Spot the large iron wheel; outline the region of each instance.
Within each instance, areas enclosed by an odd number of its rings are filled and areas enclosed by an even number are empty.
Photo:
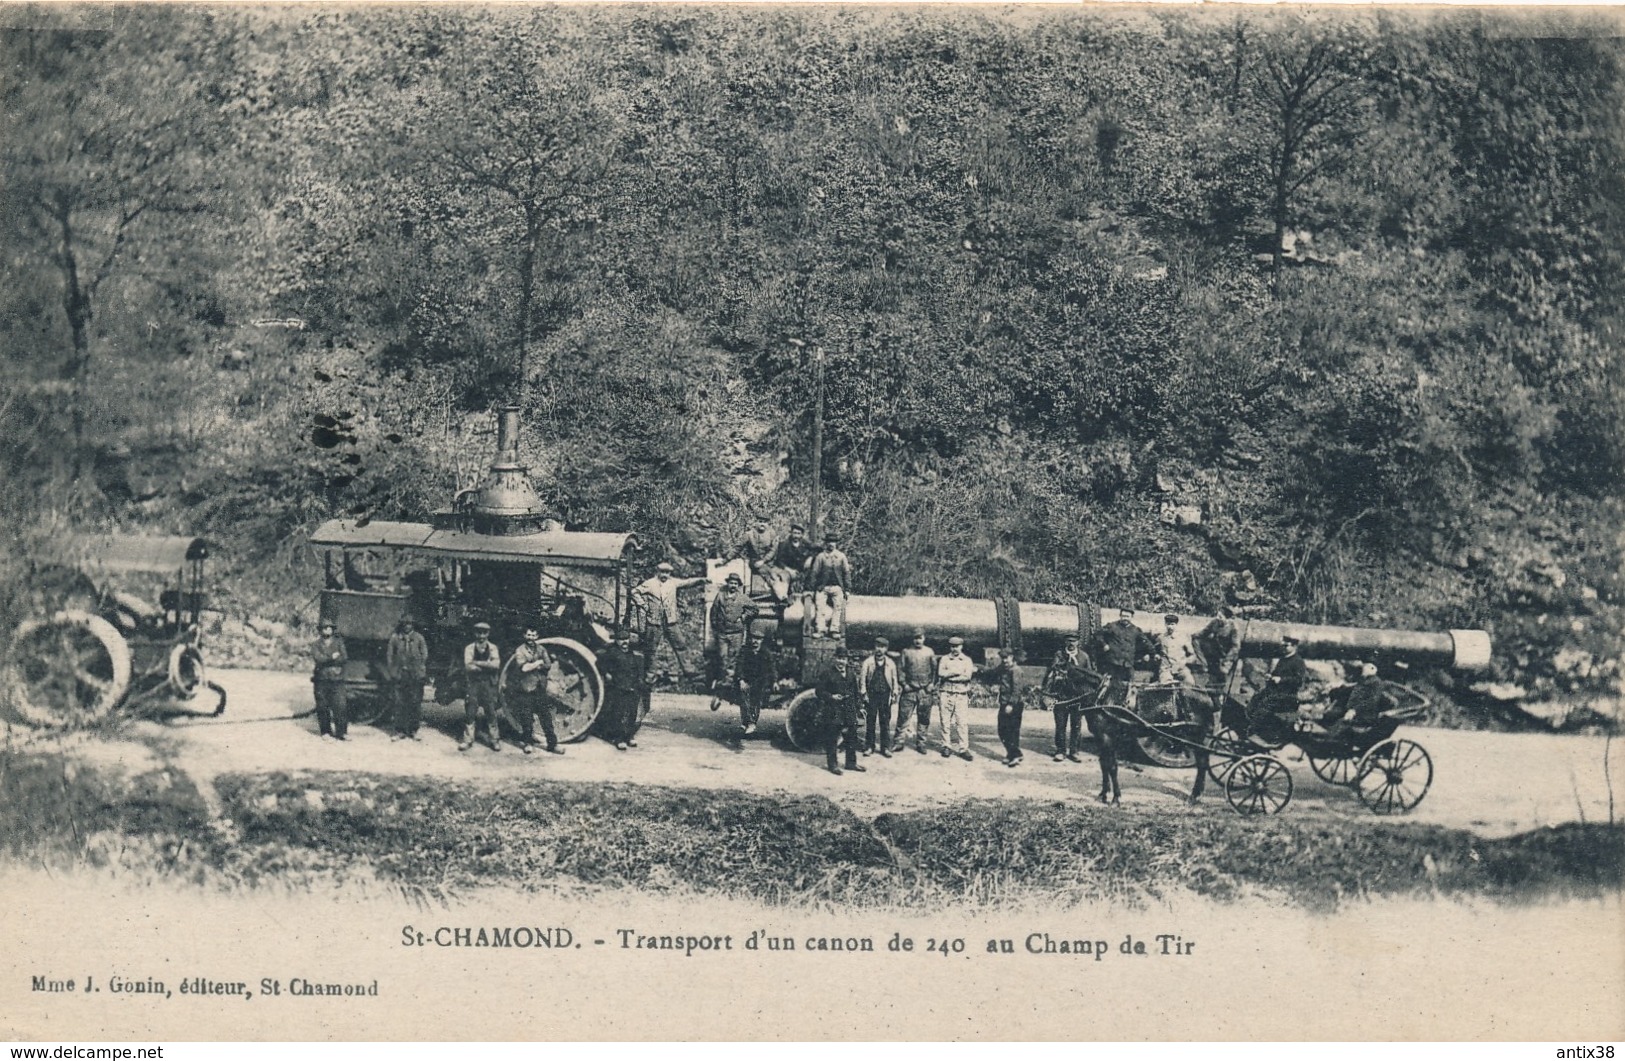
[[[1143,730],[1135,741],[1142,754],[1155,766],[1187,770],[1195,765],[1197,751],[1189,743],[1163,732]],[[1162,694],[1149,694],[1142,691],[1136,701],[1137,713],[1146,723],[1166,727],[1175,727],[1185,718],[1176,690],[1169,690]],[[1193,724],[1187,728],[1193,731],[1197,727]]]
[[[1405,813],[1417,806],[1425,796],[1431,784],[1433,770],[1430,756],[1421,745],[1408,739],[1394,739],[1377,744],[1359,761],[1355,786],[1362,801],[1374,812],[1380,814]]]
[[[1254,755],[1237,762],[1225,778],[1226,797],[1233,809],[1244,815],[1279,813],[1291,800],[1293,785],[1290,773],[1284,765],[1270,755]]]
[[[797,750],[804,752],[812,752],[823,748],[818,716],[818,702],[815,690],[807,689],[796,694],[786,705],[786,735]]]
[[[552,702],[555,731],[561,744],[584,739],[592,726],[603,703],[604,684],[593,652],[580,642],[565,637],[547,637],[539,641],[547,649],[553,663],[547,677],[545,689]],[[499,695],[505,693],[512,661],[511,655],[499,675]]]
[[[14,630],[6,667],[6,690],[19,717],[35,725],[55,728],[87,725],[102,719],[117,706],[129,690],[133,666],[128,645],[115,627],[97,615],[76,611],[62,611],[44,620],[27,620]]]

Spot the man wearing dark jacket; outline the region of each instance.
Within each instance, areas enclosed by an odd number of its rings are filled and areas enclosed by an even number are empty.
[[[392,739],[420,740],[417,733],[420,723],[428,654],[426,641],[411,617],[402,618],[386,649],[386,670],[389,676],[393,698],[395,733]]]
[[[319,626],[319,637],[312,645],[310,651],[314,662],[313,681],[314,695],[320,735],[323,739],[347,740],[348,715],[344,679],[344,667],[348,659],[345,641],[336,633],[336,624],[331,620],[322,620]]]
[[[1306,680],[1307,671],[1304,659],[1298,654],[1299,638],[1290,632],[1282,637],[1283,654],[1272,667],[1267,682],[1246,707],[1250,732],[1269,744],[1283,743],[1290,738],[1299,707],[1298,696]]]
[[[760,633],[753,633],[739,663],[739,677],[746,687],[740,702],[741,725],[745,736],[755,733],[761,710],[766,706],[778,680],[776,655],[771,645],[766,642]]]
[[[1101,628],[1094,657],[1110,683],[1107,696],[1111,703],[1124,704],[1136,665],[1142,660],[1155,658],[1159,652],[1156,641],[1132,622],[1133,612],[1128,609],[1121,609],[1117,620]]]
[[[647,678],[643,655],[633,648],[630,631],[622,629],[617,631],[613,644],[598,656],[598,663],[605,687],[606,735],[620,751],[636,746],[635,736],[639,727],[642,700]]]
[[[837,761],[837,745],[844,740],[846,770],[860,772],[866,769],[857,762],[859,693],[856,673],[849,665],[848,649],[842,646],[835,650],[831,666],[816,683],[816,692],[829,772],[838,776],[843,772]]]

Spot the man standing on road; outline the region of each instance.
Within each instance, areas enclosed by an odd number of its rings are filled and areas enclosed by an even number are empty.
[[[310,649],[314,661],[313,686],[320,738],[342,741],[347,740],[348,718],[346,692],[344,684],[344,667],[348,659],[345,642],[337,633],[336,623],[329,619],[323,619],[319,625],[319,636]]]
[[[534,722],[540,720],[546,743],[545,751],[562,755],[564,750],[559,747],[553,719],[553,700],[547,689],[548,676],[552,666],[551,656],[540,642],[539,632],[534,628],[526,628],[523,641],[509,663],[514,669],[512,701],[517,713],[515,719],[521,731],[520,746],[524,754],[532,754],[535,745]]]
[[[897,726],[896,742],[892,750],[900,752],[911,739],[918,753],[924,754],[927,735],[931,722],[931,712],[937,675],[937,656],[926,644],[924,628],[916,627],[913,632],[912,645],[902,651],[899,666],[900,693]]]
[[[646,667],[652,675],[662,639],[670,644],[682,680],[691,681],[695,678],[685,654],[687,647],[681,628],[682,616],[678,600],[679,589],[705,583],[705,577],[673,579],[673,565],[663,561],[657,565],[656,575],[640,584],[633,591],[634,598],[639,602],[643,620],[642,643]]]
[[[640,724],[642,702],[646,677],[643,656],[632,647],[630,630],[622,628],[616,631],[614,643],[598,656],[598,663],[605,687],[606,734],[620,751],[636,746],[635,736]]]
[[[420,740],[417,734],[420,723],[427,664],[427,646],[424,637],[417,631],[415,621],[409,616],[400,621],[386,648],[386,670],[390,678],[393,697],[395,732],[392,739]]]
[[[1081,644],[1080,635],[1073,633],[1066,637],[1064,647],[1058,651],[1046,670],[1041,686],[1051,699],[1055,725],[1053,759],[1056,763],[1065,760],[1081,762],[1082,731],[1085,708],[1092,705],[1101,685],[1101,678]]]
[[[969,749],[967,724],[970,684],[975,674],[975,664],[963,651],[964,640],[956,635],[949,640],[950,652],[938,662],[937,675],[939,690],[939,722],[942,738],[942,757],[956,756],[970,762],[974,757]]]
[[[856,675],[850,667],[848,650],[842,645],[835,650],[830,669],[826,671],[815,686],[829,772],[838,776],[843,772],[837,760],[837,745],[844,742],[846,771],[864,772],[866,768],[857,763],[857,717],[859,698]]]
[[[710,616],[712,631],[716,639],[716,651],[712,659],[712,672],[710,686],[712,711],[718,710],[724,697],[737,702],[739,696],[737,667],[749,624],[757,612],[756,605],[746,593],[739,575],[730,573],[711,605]]]
[[[740,703],[741,722],[744,736],[755,734],[761,712],[767,705],[778,679],[776,654],[760,633],[752,633],[746,650],[742,655],[739,666],[740,677],[746,687]]]
[[[1024,704],[1017,668],[1024,658],[1020,650],[1002,653],[998,663],[980,671],[980,678],[994,687],[998,698],[998,711],[997,732],[1006,752],[1004,763],[1007,767],[1016,767],[1024,757],[1019,743],[1024,711]]]
[[[838,540],[834,534],[825,535],[822,551],[813,557],[808,573],[810,586],[814,593],[815,610],[813,632],[814,637],[836,637],[842,623],[846,600],[850,592],[851,568],[847,556],[837,548]]]
[[[889,641],[882,636],[875,639],[873,652],[864,659],[859,669],[858,684],[866,716],[864,754],[869,755],[878,750],[883,757],[890,758],[892,754],[891,734],[893,714],[900,701],[901,685],[897,664],[889,654]]]
[[[500,731],[496,710],[497,686],[501,663],[499,648],[489,640],[491,625],[485,622],[479,622],[474,625],[475,639],[465,647],[463,658],[466,688],[465,697],[465,727],[458,751],[468,751],[475,742],[479,723],[482,717],[486,720],[490,745],[493,751],[500,751]]]

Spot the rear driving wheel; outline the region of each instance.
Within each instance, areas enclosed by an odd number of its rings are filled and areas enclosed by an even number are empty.
[[[127,694],[133,674],[129,647],[117,629],[99,616],[79,611],[62,611],[46,619],[25,621],[14,630],[6,667],[6,686],[12,705],[21,719],[41,727],[62,728],[89,725],[106,717]]]

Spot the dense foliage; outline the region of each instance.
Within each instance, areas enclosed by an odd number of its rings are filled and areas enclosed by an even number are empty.
[[[1503,677],[1609,688],[1619,677],[1625,388],[1620,346],[1625,244],[1625,53],[1615,25],[1596,14],[1190,12],[628,8],[18,9],[4,15],[0,111],[4,474],[29,485],[11,519],[110,519],[215,532],[262,582],[316,519],[346,511],[417,517],[478,472],[489,406],[511,396],[524,404],[530,455],[545,496],[575,525],[632,529],[692,557],[738,532],[745,505],[804,512],[814,356],[824,358],[828,518],[852,540],[861,583],[872,591],[1004,592],[1212,608],[1223,569],[1253,568],[1286,611],[1317,619],[1497,628]],[[740,483],[738,456],[788,453],[789,485]],[[1199,530],[1176,530],[1156,518],[1168,500],[1201,508]]]

